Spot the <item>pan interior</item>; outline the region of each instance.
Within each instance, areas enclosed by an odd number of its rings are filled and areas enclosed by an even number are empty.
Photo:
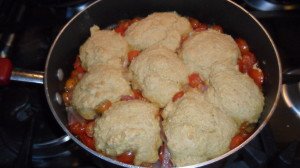
[[[104,0],[97,1],[73,18],[61,31],[54,42],[50,50],[47,60],[45,70],[45,90],[49,105],[54,116],[65,132],[77,143],[84,148],[98,157],[113,163],[121,165],[120,163],[99,155],[95,152],[87,148],[72,135],[70,133],[67,128],[67,114],[64,105],[57,100],[57,96],[63,92],[65,80],[69,77],[72,70],[72,65],[79,52],[79,47],[90,36],[89,29],[91,26],[96,25],[103,29],[118,22],[119,20],[130,19],[136,17],[144,17],[153,12],[166,11],[175,11],[181,15],[188,16],[196,18],[205,23],[212,24],[217,24],[222,26],[225,33],[232,35],[233,38],[238,37],[244,38],[248,43],[257,58],[264,73],[265,79],[263,87],[263,91],[265,98],[265,106],[259,121],[259,125],[264,125],[266,120],[268,120],[272,113],[277,100],[280,88],[281,79],[280,64],[276,49],[263,28],[247,13],[229,1],[211,0],[165,0],[161,1],[153,0],[124,0],[120,1],[116,0]],[[62,81],[56,76],[60,68],[64,72],[64,77]],[[200,165],[210,164],[209,161]]]

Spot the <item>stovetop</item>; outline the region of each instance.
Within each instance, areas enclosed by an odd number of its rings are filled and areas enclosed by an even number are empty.
[[[0,118],[0,167],[108,167],[108,165],[96,165],[92,160],[90,156],[69,139],[55,121],[49,108],[44,93],[44,89],[42,85],[19,83],[12,82],[9,86],[0,87],[0,105],[1,109]],[[38,71],[43,71],[48,50],[54,38],[65,23],[79,10],[85,5],[87,1],[79,1],[68,5],[67,1],[62,5],[56,5],[60,2],[55,0],[55,5],[49,5],[50,1],[45,4],[32,0],[27,2],[19,1],[11,2],[7,4],[7,1],[0,1],[0,20],[5,19],[0,24],[0,48],[6,50],[0,54],[6,54],[12,61],[15,67],[23,69],[28,69]],[[224,165],[227,168],[239,167],[243,168],[284,167],[289,167],[293,168],[300,167],[300,149],[299,145],[300,137],[300,117],[299,108],[300,88],[299,83],[288,85],[284,85],[283,93],[279,101],[278,106],[273,115],[270,121],[260,134],[243,149],[229,157]],[[282,11],[261,11],[247,4],[245,1],[238,0],[236,1],[247,9],[258,18],[270,33],[279,51],[282,63],[283,69],[286,73],[300,73],[300,55],[298,51],[300,47],[300,10]],[[12,5],[14,12],[10,12],[9,18],[3,17],[3,10],[8,11]]]

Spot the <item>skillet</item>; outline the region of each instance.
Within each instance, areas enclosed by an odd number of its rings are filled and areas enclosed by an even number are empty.
[[[62,29],[54,41],[49,51],[45,67],[44,74],[35,72],[28,75],[31,79],[25,78],[28,82],[44,83],[45,93],[50,108],[57,122],[70,138],[84,150],[90,154],[97,162],[105,162],[112,166],[131,167],[137,166],[128,165],[109,158],[98,153],[87,147],[73,135],[68,131],[68,121],[66,109],[62,101],[61,94],[64,89],[64,85],[72,70],[72,65],[79,51],[79,48],[90,35],[89,28],[94,25],[98,25],[102,29],[113,25],[119,21],[125,19],[131,19],[137,17],[144,17],[153,12],[168,11],[174,11],[183,16],[189,16],[209,24],[217,24],[222,26],[226,34],[230,34],[234,37],[241,37],[245,39],[251,48],[251,50],[256,56],[265,77],[262,89],[265,97],[265,105],[256,130],[248,139],[236,148],[216,158],[194,165],[190,167],[214,167],[224,160],[228,156],[234,153],[250,142],[264,127],[269,120],[277,104],[280,92],[282,76],[281,73],[281,66],[278,53],[274,44],[270,36],[264,27],[247,11],[232,1],[228,0],[137,0],[97,0],[71,19]],[[12,68],[8,68],[5,76],[0,76],[1,80],[6,82]],[[9,66],[6,59],[6,61],[1,60],[0,64],[2,68]],[[13,72],[10,79],[19,79],[15,76],[23,74]]]

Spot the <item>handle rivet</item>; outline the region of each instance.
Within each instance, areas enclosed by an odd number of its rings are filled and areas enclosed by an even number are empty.
[[[55,94],[55,98],[56,102],[60,105],[62,104],[62,99],[61,95],[57,92]]]
[[[59,81],[62,81],[64,77],[64,74],[61,68],[60,67],[57,71],[57,77]]]

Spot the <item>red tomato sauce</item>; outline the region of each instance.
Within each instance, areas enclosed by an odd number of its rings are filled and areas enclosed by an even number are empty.
[[[229,149],[233,149],[240,145],[241,144],[247,139],[251,136],[254,131],[255,127],[253,124],[250,124],[246,122],[245,122],[243,123],[242,123],[239,129],[239,131],[232,139],[229,146]]]
[[[91,136],[90,130],[91,132],[91,128],[89,128],[89,127],[91,123],[86,122],[82,123],[76,122],[70,125],[69,124],[69,128],[70,132],[77,136],[81,141],[83,143],[88,147],[94,150],[95,150],[95,142],[93,137],[89,137]],[[95,121],[90,121],[93,122]]]
[[[237,60],[239,69],[240,72],[248,74],[254,81],[258,87],[259,86],[261,89],[264,80],[264,76],[262,71],[259,67],[258,62],[254,53],[251,52],[249,47],[247,43],[244,39],[240,38],[238,38],[235,40],[239,48],[242,55],[242,57]]]

